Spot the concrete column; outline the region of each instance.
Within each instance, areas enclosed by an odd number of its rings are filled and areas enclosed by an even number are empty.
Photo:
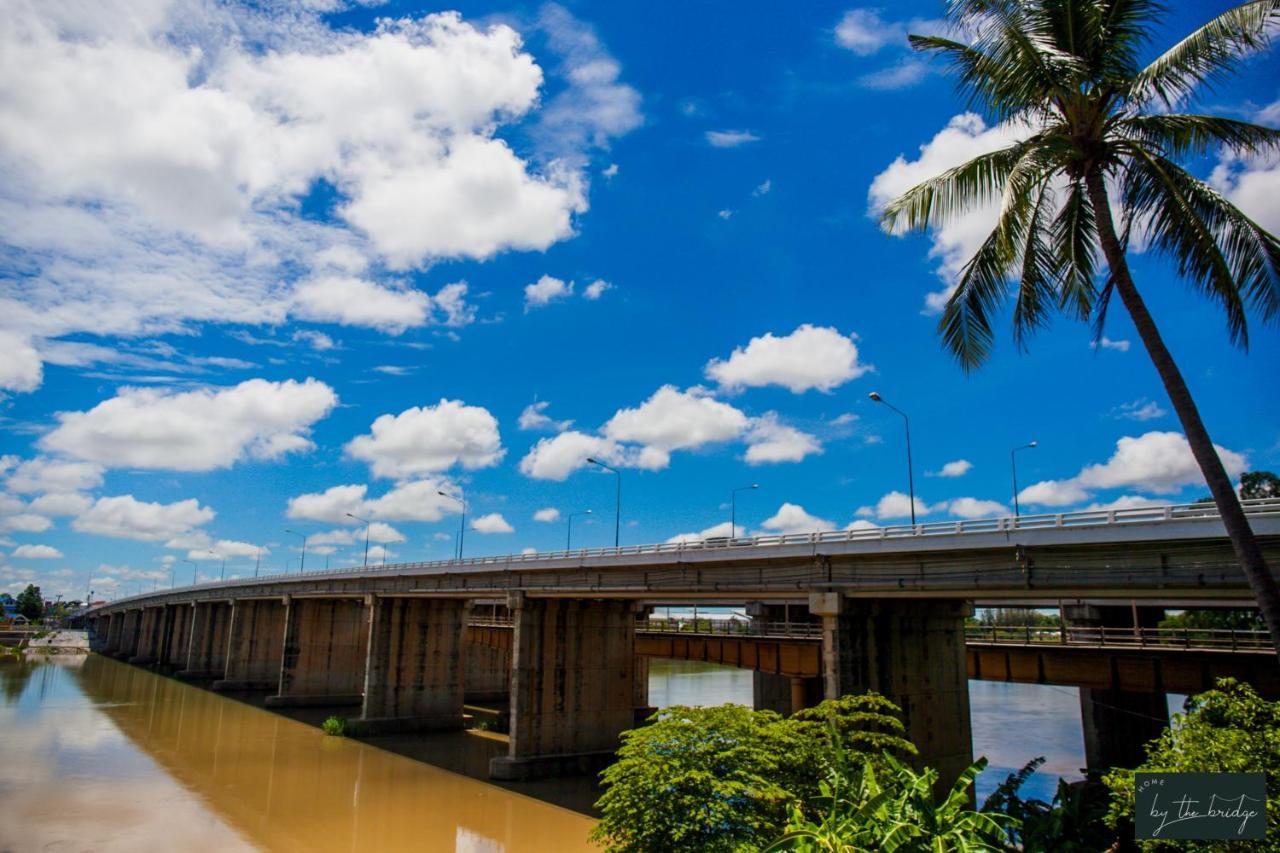
[[[376,597],[371,606],[367,643],[367,663],[364,668],[362,717],[349,722],[349,730],[359,734],[462,728],[463,722],[468,614],[471,604],[464,600],[387,597]]]
[[[901,707],[907,737],[918,748],[920,764],[938,769],[940,786],[949,787],[972,760],[972,743],[964,632],[964,621],[970,610],[966,603],[947,600],[843,600],[839,593],[813,593],[809,610],[823,619],[824,694],[827,699],[874,690]]]
[[[139,632],[134,654],[128,659],[130,663],[144,665],[155,662],[160,648],[164,611],[164,607],[146,607],[141,611]]]
[[[507,756],[491,759],[490,778],[516,780],[597,770],[611,759],[621,732],[634,726],[635,607],[632,603],[612,600],[534,599],[516,593],[511,602],[514,619],[509,745]]]
[[[163,666],[175,669],[185,668],[190,636],[190,626],[191,606],[186,604],[168,605],[165,609],[165,627],[163,643],[158,659]]]
[[[95,632],[95,641],[92,647],[93,651],[103,654],[110,654],[112,650],[112,641],[113,633],[118,641],[119,627],[119,617],[107,613],[97,620],[97,628]]]
[[[361,703],[365,676],[368,636],[368,607],[364,599],[293,597],[287,600],[278,693],[267,698],[266,704],[271,706],[348,705]]]
[[[1160,735],[1169,723],[1167,696],[1163,690],[1137,691],[1080,687],[1079,692],[1087,769],[1100,771],[1114,767],[1134,768],[1145,761],[1145,744]],[[1164,614],[1163,609],[1147,607],[1078,605],[1065,607],[1062,614],[1070,626],[1093,628],[1134,628],[1136,615],[1138,627],[1156,627]],[[1118,651],[1112,662],[1114,668],[1120,664]]]
[[[511,654],[509,649],[497,648],[478,643],[468,643],[465,648],[466,669],[464,683],[467,702],[505,702],[509,700],[510,682],[510,666]]]
[[[197,602],[191,605],[190,622],[184,668],[177,673],[179,677],[193,679],[220,679],[225,677],[230,623],[232,619],[233,607],[231,601]]]
[[[235,601],[231,609],[224,679],[212,683],[213,690],[277,690],[279,686],[286,615],[285,599],[251,599]]]

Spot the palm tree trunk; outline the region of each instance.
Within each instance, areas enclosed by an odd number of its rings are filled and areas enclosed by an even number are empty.
[[[1125,254],[1116,233],[1102,171],[1095,167],[1086,174],[1086,184],[1095,216],[1100,242],[1111,272],[1112,280],[1163,383],[1171,403],[1181,423],[1192,452],[1203,474],[1241,567],[1253,590],[1277,651],[1280,656],[1280,589],[1266,562],[1228,475],[1215,449],[1184,379],[1132,279]]]

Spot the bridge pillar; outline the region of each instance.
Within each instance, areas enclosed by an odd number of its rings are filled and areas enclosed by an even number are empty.
[[[191,606],[184,604],[178,605],[166,605],[165,610],[165,624],[162,644],[157,659],[163,667],[180,668],[185,666],[189,642]]]
[[[1107,688],[1080,687],[1079,691],[1087,770],[1103,770],[1115,767],[1134,768],[1145,761],[1145,743],[1159,736],[1169,723],[1167,694],[1154,682],[1151,691],[1121,690],[1114,686]],[[1157,627],[1164,614],[1163,609],[1148,607],[1082,605],[1065,607],[1063,615],[1070,625],[1093,628],[1134,628],[1136,615],[1137,627]],[[1112,680],[1116,681],[1116,668],[1124,664],[1120,658],[1112,658]]]
[[[232,603],[227,601],[195,602],[191,605],[190,622],[183,669],[176,673],[179,677],[194,679],[208,678],[212,679],[223,678],[226,673],[229,630],[233,609]]]
[[[245,599],[232,602],[228,631],[225,676],[211,685],[214,690],[254,690],[275,689],[279,687],[286,614],[286,599]]]
[[[491,759],[489,777],[506,781],[596,771],[611,759],[621,732],[634,726],[635,604],[613,600],[534,599],[514,593],[511,604],[514,620],[509,747],[507,756]]]
[[[845,599],[838,593],[813,593],[810,597],[810,612],[823,618],[824,696],[829,699],[870,691],[878,692],[902,708],[907,738],[918,748],[920,764],[938,769],[940,784],[949,786],[973,759],[964,629],[964,621],[971,611],[967,603],[949,600],[891,599],[875,600]]]
[[[470,702],[489,702],[509,700],[510,686],[510,650],[477,643],[468,643],[465,647],[466,666],[464,683],[466,700]]]
[[[363,668],[363,706],[361,718],[349,721],[349,731],[359,734],[462,728],[464,721],[463,713],[467,651],[467,627],[470,601],[405,597],[375,597],[371,605],[367,636],[367,662]]]
[[[113,635],[118,643],[120,621],[120,617],[113,614],[107,614],[97,620],[92,647],[93,651],[103,654],[111,654]]]
[[[268,706],[348,705],[361,703],[369,638],[368,605],[364,599],[292,597],[286,600],[281,662],[277,694],[266,698]]]
[[[144,665],[153,663],[157,658],[162,636],[164,612],[164,607],[144,607],[141,612],[138,636],[133,655],[129,657],[128,662],[133,664]]]

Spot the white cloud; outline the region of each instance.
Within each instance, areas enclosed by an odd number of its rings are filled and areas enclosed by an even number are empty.
[[[1085,512],[1119,510],[1145,508],[1165,505],[1167,501],[1136,495],[1124,495],[1106,502],[1093,503],[1083,508]]]
[[[707,131],[704,138],[711,146],[719,148],[733,148],[759,141],[761,137],[751,131],[743,130],[724,130],[720,131]]]
[[[607,438],[620,442],[633,442],[667,451],[696,448],[709,443],[726,441],[739,437],[748,426],[748,417],[732,406],[714,399],[703,389],[693,388],[683,391],[666,384],[638,407],[619,410],[605,425],[602,430]]]
[[[289,518],[304,519],[347,524],[358,523],[346,517],[348,512],[360,516],[364,508],[367,485],[340,485],[328,488],[324,492],[304,494],[291,498],[288,503],[287,514]]]
[[[370,563],[384,563],[398,555],[397,552],[392,551],[383,545],[373,545],[368,550],[367,558]]]
[[[619,167],[617,163],[613,163],[601,170],[600,174],[607,179],[611,179],[619,173]]]
[[[923,60],[906,58],[886,68],[860,76],[857,81],[866,88],[884,91],[894,91],[914,86],[931,73],[933,67]]]
[[[491,513],[475,518],[471,525],[472,529],[482,534],[495,534],[514,533],[514,528],[498,513]]]
[[[253,543],[226,539],[217,541],[206,547],[195,548],[188,550],[187,558],[195,560],[204,559],[213,559],[222,560],[252,557],[257,558],[260,546]],[[271,553],[269,548],[261,547],[261,554],[265,556]]]
[[[571,296],[574,290],[574,284],[548,275],[542,275],[537,282],[524,286],[524,305],[526,311],[547,305],[554,301],[565,299]]]
[[[931,473],[930,476],[949,478],[961,477],[969,472],[973,466],[968,460],[961,459],[945,463],[939,471]]]
[[[64,493],[84,491],[96,488],[103,483],[103,468],[92,462],[72,462],[40,456],[18,464],[7,480],[7,489],[17,493]]]
[[[855,8],[846,12],[835,28],[836,41],[841,46],[861,56],[872,55],[891,42],[905,40],[906,30],[902,24],[888,22],[882,19],[878,10],[871,8]]]
[[[1099,349],[1112,350],[1120,352],[1127,352],[1130,347],[1130,341],[1122,339],[1120,340],[1114,340],[1110,339],[1105,336],[1102,336],[1096,340],[1090,342],[1090,347],[1094,349]]]
[[[523,430],[541,430],[564,431],[572,425],[573,420],[556,421],[546,414],[546,410],[550,404],[549,401],[537,401],[525,407],[520,414],[518,421],[519,428]]]
[[[555,436],[540,439],[519,463],[520,472],[534,479],[562,481],[575,471],[585,466],[588,457],[596,457],[610,464],[616,461],[620,449],[616,443],[608,439],[574,430],[568,430]]]
[[[835,529],[836,525],[831,521],[814,516],[806,512],[802,506],[790,503],[783,503],[775,514],[761,523],[765,532],[785,535],[790,534],[801,534]]]
[[[11,554],[11,557],[23,559],[57,559],[63,556],[62,552],[55,548],[47,545],[39,544],[25,544],[17,547]]]
[[[1136,437],[1121,437],[1116,444],[1116,450],[1107,462],[1086,466],[1075,477],[1065,480],[1050,480],[1034,484],[1018,494],[1020,502],[1049,506],[1063,506],[1087,500],[1092,490],[1131,487],[1140,488],[1162,494],[1173,494],[1185,487],[1203,483],[1203,477],[1185,438],[1181,433],[1152,431]],[[1249,463],[1243,455],[1215,444],[1216,450],[1229,476],[1237,477],[1247,469]]]
[[[1116,418],[1144,421],[1156,419],[1166,416],[1168,413],[1154,401],[1144,398],[1125,403],[1118,407],[1115,413]]]
[[[30,338],[13,331],[0,329],[0,389],[21,392],[33,391],[42,384],[43,372],[41,359]]]
[[[73,526],[76,531],[112,537],[148,541],[162,541],[185,534],[211,521],[216,516],[212,509],[200,505],[195,498],[166,504],[140,501],[131,495],[99,497],[91,507],[75,519]]]
[[[40,440],[39,446],[108,467],[157,468],[184,471],[204,471],[228,467],[246,457],[271,460],[289,452],[305,450],[314,446],[306,435],[311,424],[327,415],[338,400],[330,386],[316,380],[274,382],[255,378],[232,387],[176,392],[146,388],[122,388],[116,396],[85,412],[59,412],[59,426]]]
[[[919,156],[912,161],[901,155],[874,179],[868,191],[870,212],[877,217],[888,203],[921,182],[983,154],[1005,147],[1028,134],[1026,129],[1003,124],[989,129],[980,116],[973,112],[954,116],[943,129],[919,149]],[[939,261],[938,273],[947,285],[943,289],[926,295],[926,311],[935,313],[942,310],[963,266],[975,253],[996,223],[999,207],[999,199],[976,208],[931,232],[932,247],[929,256]]]
[[[305,342],[315,351],[322,352],[334,349],[337,346],[333,338],[324,333],[312,330],[298,330],[293,333],[291,340]]]
[[[552,507],[538,509],[533,516],[534,520],[540,522],[551,523],[559,521],[561,517],[560,511],[556,508]]]
[[[382,522],[372,522],[368,527],[367,531],[368,539],[373,542],[386,543],[397,543],[406,541],[406,537],[401,532],[390,525]]]
[[[766,463],[789,462],[799,462],[809,455],[822,453],[822,446],[816,437],[780,422],[776,413],[770,412],[754,420],[746,435],[748,447],[744,460],[753,465]]]
[[[427,478],[399,484],[378,498],[367,498],[367,485],[357,484],[333,486],[322,492],[298,495],[288,500],[287,517],[356,526],[362,522],[347,515],[387,521],[438,521],[447,515],[460,513],[460,507],[453,501],[439,494],[441,490],[452,495],[457,489],[450,481]],[[330,532],[328,542],[342,544],[334,532]]]
[[[967,519],[999,517],[1007,516],[1011,514],[1007,506],[997,501],[986,500],[970,497],[961,497],[946,502],[944,511],[953,516]],[[934,511],[939,511],[939,507],[934,507]]]
[[[52,527],[52,523],[47,517],[33,513],[17,513],[0,518],[0,530],[11,532],[37,533],[43,532]]]
[[[726,521],[712,526],[699,532],[682,533],[671,537],[665,541],[669,544],[696,542],[716,538],[730,538],[733,534],[731,522]],[[737,533],[742,536],[742,530],[740,525]]]
[[[354,458],[368,462],[374,475],[402,480],[418,475],[442,471],[456,465],[471,469],[489,467],[498,463],[506,452],[501,443],[497,421],[488,410],[453,400],[442,399],[436,406],[411,407],[397,415],[384,414],[372,423],[370,434],[358,436],[345,445],[347,453]]]
[[[798,394],[814,388],[826,392],[866,373],[871,367],[860,363],[853,335],[846,337],[833,327],[818,327],[804,323],[789,335],[778,337],[768,333],[751,339],[745,347],[738,347],[726,360],[714,359],[705,366],[705,375],[725,388],[758,387],[777,384]]]
[[[734,211],[730,209],[722,209],[717,212],[717,216],[723,220],[729,220],[734,215]]]
[[[613,285],[601,279],[597,279],[587,286],[583,292],[583,297],[592,301],[597,300],[606,292],[613,289]]]
[[[294,282],[361,273],[388,290],[384,272],[450,258],[484,258],[509,250],[542,250],[574,233],[574,216],[585,211],[587,150],[639,125],[638,93],[618,82],[619,66],[567,12],[543,16],[553,53],[563,58],[553,98],[543,99],[544,73],[509,25],[467,23],[454,13],[381,21],[374,30],[331,29],[322,16],[329,4],[256,4],[237,8],[204,0],[158,0],[149,4],[104,0],[91,13],[58,3],[22,3],[0,33],[0,225],[18,265],[29,272],[0,295],[0,323],[10,334],[49,338],[79,331],[131,335],[184,329],[197,322],[280,323],[292,307],[389,329],[418,318],[415,304],[370,316],[349,313],[366,306],[294,298]],[[40,378],[28,344],[4,347],[2,382],[13,388],[33,388]],[[525,160],[504,141],[503,131],[514,124],[537,121],[541,151]],[[332,220],[315,221],[298,204],[322,179],[337,191]]]
[[[1219,156],[1219,161],[1211,176],[1209,183],[1271,234],[1280,233],[1280,155],[1273,151],[1260,156],[1242,156],[1224,150]],[[1251,119],[1267,127],[1280,127],[1280,99],[1262,108]]]
[[[38,496],[31,501],[30,509],[37,513],[53,516],[73,516],[81,514],[92,505],[92,499],[85,495],[77,493],[51,493]]]
[[[431,302],[427,294],[408,288],[395,290],[357,277],[326,276],[301,282],[294,288],[292,313],[301,319],[373,328],[397,335],[408,328],[424,325]]]
[[[932,509],[918,497],[912,499],[907,494],[894,490],[881,497],[875,505],[860,507],[855,514],[863,518],[869,518],[873,517],[882,520],[905,518],[910,518],[914,499],[914,507],[916,516],[923,516],[931,513]]]
[[[758,197],[766,195],[770,192],[772,187],[771,180],[767,179],[755,187],[752,193],[753,196]]]

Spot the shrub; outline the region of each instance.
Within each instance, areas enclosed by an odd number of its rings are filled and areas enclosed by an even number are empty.
[[[322,724],[322,729],[324,733],[331,736],[340,737],[345,736],[346,730],[346,720],[336,716],[329,716]]]

